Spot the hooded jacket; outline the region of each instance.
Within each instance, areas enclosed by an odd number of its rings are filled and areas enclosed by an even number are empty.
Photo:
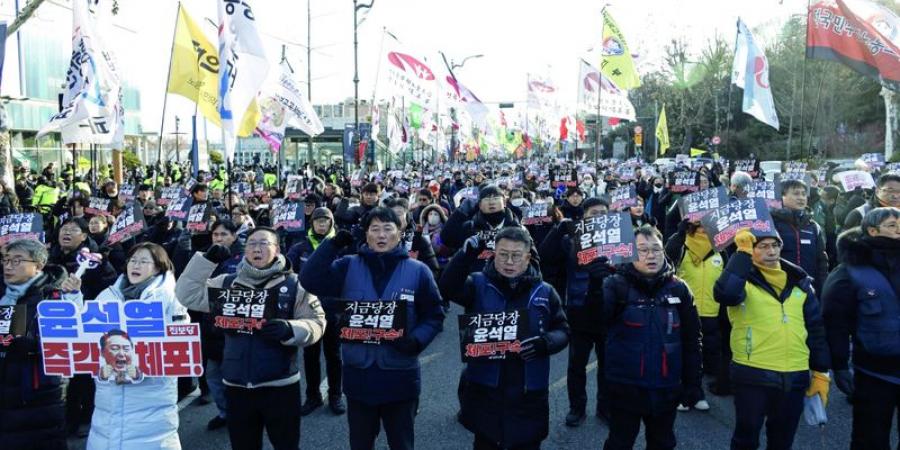
[[[39,344],[40,337],[36,319],[37,305],[45,299],[59,298],[59,287],[66,277],[66,271],[60,266],[46,265],[38,279],[34,281],[17,301],[17,305],[27,305],[27,330],[25,335],[14,339],[5,350],[5,354],[0,360],[0,444],[4,448],[28,448],[36,441],[46,443],[48,448],[65,448],[65,420],[60,376],[45,376]],[[0,294],[6,293],[6,286],[0,276]]]
[[[890,356],[873,354],[859,341],[857,333],[862,314],[870,315],[874,319],[882,319],[891,306],[900,309],[900,299],[896,296],[900,289],[900,240],[864,235],[858,227],[841,234],[837,243],[841,257],[840,263],[829,276],[825,284],[822,297],[825,327],[834,370],[846,370],[849,366],[851,335],[854,343],[852,353],[854,367],[875,376],[881,375],[900,379],[900,356]],[[869,278],[865,274],[860,280],[855,279],[851,270],[853,266],[876,269],[893,291],[893,305],[881,305],[880,301],[891,300],[891,293],[882,291],[878,280]],[[884,335],[883,340],[886,345],[900,345],[891,341],[898,338],[900,329],[895,328],[896,332]],[[874,279],[878,274],[872,274]]]
[[[96,380],[95,406],[87,446],[87,450],[127,450],[158,449],[175,450],[181,448],[178,433],[179,420],[177,404],[177,377],[145,377],[140,383],[119,385]],[[140,296],[141,301],[162,300],[164,307],[164,316],[166,323],[188,323],[187,311],[175,298],[175,281],[174,274],[167,272],[156,277]],[[122,294],[121,287],[126,275],[120,275],[116,281],[97,296],[97,300],[125,302],[129,300]]]

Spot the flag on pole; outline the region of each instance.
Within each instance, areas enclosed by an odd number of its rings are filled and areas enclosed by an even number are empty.
[[[868,0],[832,0],[816,2],[808,11],[806,56],[810,58],[831,60],[841,62],[857,72],[877,80],[890,89],[900,91],[900,18],[888,8]]]
[[[693,157],[697,157],[707,153],[707,151],[705,150],[695,148],[691,147],[693,148],[690,148],[690,156]]]
[[[557,90],[553,82],[549,79],[528,73],[527,76],[527,103],[528,107],[540,110],[546,113],[550,113],[554,112],[557,106],[556,102],[557,94]]]
[[[280,149],[288,123],[292,123],[309,136],[316,136],[324,132],[324,127],[311,104],[301,92],[299,87],[292,78],[290,68],[285,64],[281,64],[279,70],[267,81],[261,97],[260,107],[262,117],[255,129],[255,133],[267,141],[273,153],[277,153]]]
[[[594,67],[582,59],[580,63],[580,71],[578,91],[578,106],[583,110],[591,112],[599,111],[600,116],[614,117],[632,121],[636,121],[636,115],[634,107],[627,96],[627,91],[621,89],[609,78],[603,75]]]
[[[233,160],[235,141],[235,124],[242,124],[247,109],[256,98],[259,89],[265,80],[269,70],[269,66],[262,43],[258,34],[252,9],[249,0],[243,0],[239,3],[231,0],[218,0],[219,31],[219,57],[223,70],[219,71],[218,89],[219,95],[219,113],[222,123],[224,153],[227,160]]]
[[[455,78],[449,74],[445,79],[449,87],[448,97],[453,101],[465,108],[472,120],[478,128],[484,130],[487,126],[487,117],[489,113],[487,106],[482,103],[474,93],[463,85]]]
[[[640,77],[635,67],[634,62],[623,34],[609,12],[604,8],[602,12],[603,18],[603,28],[601,52],[601,71],[615,83],[621,89],[629,90],[641,85]]]
[[[49,122],[38,131],[37,139],[53,131],[61,132],[63,144],[80,143],[107,144],[114,148],[121,148],[124,140],[124,109],[122,100],[123,90],[117,71],[114,55],[107,49],[102,38],[96,30],[101,26],[94,10],[95,2],[87,0],[74,0],[72,4],[73,17],[72,54],[66,77],[61,111],[50,118]]]
[[[167,85],[167,92],[179,95],[196,103],[201,114],[215,125],[221,127],[221,121],[218,109],[219,101],[218,85],[219,63],[218,50],[188,13],[182,4],[179,9],[171,58],[171,68]],[[260,118],[259,108],[255,101],[248,107],[237,136],[251,136]]]
[[[659,116],[655,133],[659,144],[659,155],[664,155],[666,151],[670,146],[669,136],[667,126],[667,122],[665,110],[665,105],[663,105]]]
[[[778,130],[779,123],[769,83],[769,66],[765,55],[760,47],[756,43],[751,32],[742,21],[738,18],[735,54],[732,71],[732,83],[744,90],[743,103],[743,112],[750,114],[762,122]]]

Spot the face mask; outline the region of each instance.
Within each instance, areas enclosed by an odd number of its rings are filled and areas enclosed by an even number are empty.
[[[524,198],[516,198],[511,200],[511,203],[513,206],[520,207],[524,204]]]
[[[658,187],[654,186],[653,191],[657,194],[661,193],[663,189],[663,187]]]
[[[441,219],[439,215],[437,214],[429,214],[428,219],[428,224],[434,226],[440,224]]]

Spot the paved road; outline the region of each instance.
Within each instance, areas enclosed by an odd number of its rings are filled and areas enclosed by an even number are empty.
[[[445,330],[421,356],[423,379],[423,393],[416,425],[417,449],[432,450],[471,449],[472,435],[456,422],[455,415],[457,409],[456,388],[461,365],[459,357],[456,320],[445,320]],[[566,390],[566,372],[567,354],[565,351],[552,358],[550,403],[551,411],[550,435],[543,445],[544,449],[600,449],[609,431],[604,423],[591,415],[582,427],[572,429],[565,426],[564,417],[568,410]],[[733,405],[730,397],[717,397],[708,395],[711,411],[680,413],[676,421],[676,434],[680,449],[727,449],[733,424]],[[798,450],[849,449],[850,421],[850,409],[843,394],[832,388],[833,397],[828,407],[830,422],[822,431],[801,422],[794,448]],[[205,424],[216,413],[213,405],[200,406],[188,400],[183,403],[180,415],[180,436],[183,448],[193,450],[222,450],[230,447],[226,429],[206,432]],[[302,419],[301,448],[306,449],[326,450],[347,448],[347,433],[346,416],[334,416],[325,407]],[[592,363],[589,367],[588,398],[593,398],[596,387],[592,381],[596,365]],[[71,440],[72,449],[84,449],[84,440]],[[388,449],[383,434],[376,445],[377,450]],[[643,435],[641,435],[635,448],[644,449]],[[460,308],[454,305],[451,316],[460,312]],[[593,401],[589,400],[588,411],[593,411]]]

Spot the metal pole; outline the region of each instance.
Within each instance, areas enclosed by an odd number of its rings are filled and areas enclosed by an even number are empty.
[[[311,90],[312,79],[311,74],[311,0],[307,0],[307,32],[307,92],[308,100],[312,105]],[[309,134],[307,144],[307,158],[310,169],[315,173],[315,164],[313,146],[313,137]],[[279,171],[279,179],[281,175]]]
[[[181,4],[179,1],[176,13],[175,25],[173,28],[172,44],[170,50],[170,55],[169,68],[167,72],[167,78],[166,89],[164,93],[164,100],[161,121],[158,145],[157,154],[157,165],[161,164],[161,157],[163,136],[164,130],[165,116],[167,104],[167,96],[169,85],[175,41],[177,30],[178,18],[180,14]]]
[[[353,135],[358,141],[359,125],[359,100],[358,85],[359,81],[358,72],[358,29],[357,12],[359,8],[358,1],[354,0],[354,7],[353,18],[354,22],[353,29],[354,67],[354,76],[353,80],[354,84],[354,120],[355,126]],[[354,160],[357,166],[359,164],[358,151],[354,148]]]
[[[180,148],[179,143],[180,145],[179,136],[180,119],[177,115],[175,118],[175,147],[176,165],[180,164]]]

